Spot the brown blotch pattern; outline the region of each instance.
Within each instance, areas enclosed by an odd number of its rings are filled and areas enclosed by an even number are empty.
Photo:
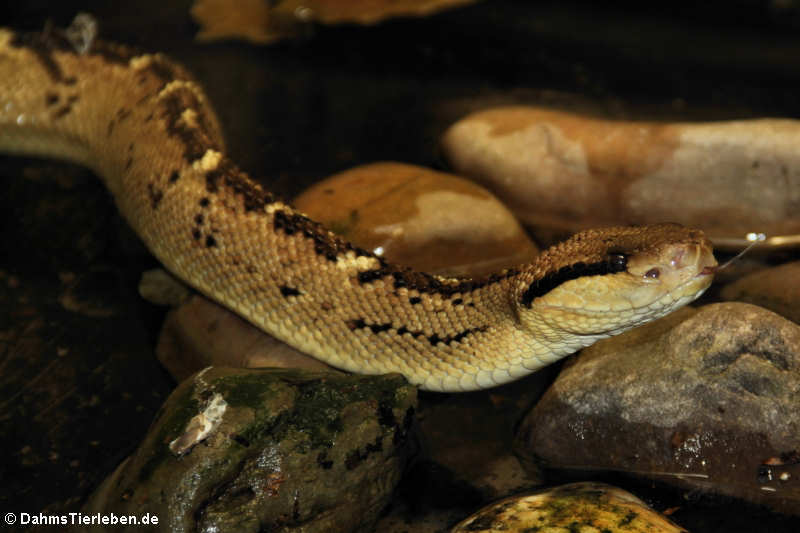
[[[148,183],[147,187],[148,191],[148,195],[150,200],[150,204],[153,210],[157,209],[159,204],[163,197],[163,191],[159,189],[152,183]]]
[[[59,108],[54,111],[52,115],[53,119],[59,119],[68,114],[72,109],[72,105],[78,101],[79,99],[78,95],[70,95],[65,104]]]
[[[282,296],[286,297],[303,295],[301,291],[294,287],[283,285],[279,287]]]
[[[53,29],[40,33],[16,33],[10,43],[11,46],[17,48],[27,48],[34,54],[48,75],[54,83],[64,83],[65,80],[63,72],[60,66],[55,60],[52,54],[55,51],[71,51],[72,47],[59,31]]]
[[[53,57],[53,52],[57,51],[77,55],[77,52],[72,44],[66,37],[63,30],[50,26],[42,32],[17,32],[9,44],[14,48],[26,48],[33,52],[53,82],[71,86],[78,82],[76,76],[65,76],[61,67]],[[97,39],[92,42],[90,50],[85,55],[98,56],[110,63],[120,64],[126,66],[131,58],[140,55],[139,51],[131,47],[107,42]]]
[[[66,105],[61,107],[53,112],[52,117],[54,119],[59,119],[63,117],[68,114],[71,110],[71,107],[68,105]]]
[[[360,329],[367,329],[376,334],[388,331],[395,331],[397,335],[401,336],[409,333],[413,338],[426,340],[431,346],[435,346],[440,343],[448,345],[459,342],[471,334],[488,331],[488,325],[466,329],[454,335],[442,336],[435,333],[428,335],[421,331],[416,331],[410,330],[404,326],[396,327],[391,323],[368,323],[362,319],[353,319],[346,322],[347,327],[353,331]]]
[[[114,118],[111,119],[108,126],[108,135],[110,136],[114,128],[117,123],[121,123],[123,121],[131,115],[131,110],[121,107],[117,112]]]
[[[216,193],[222,184],[236,195],[242,198],[245,212],[258,211],[263,211],[265,206],[276,201],[275,196],[264,189],[236,166],[231,160],[226,157],[219,162],[216,168],[206,174],[206,190],[211,193]]]
[[[510,269],[481,278],[471,279],[444,279],[422,272],[414,271],[408,268],[390,264],[379,258],[382,264],[380,268],[359,272],[358,277],[359,283],[364,284],[370,283],[380,279],[391,277],[395,289],[405,288],[423,293],[436,293],[445,298],[451,298],[458,294],[465,294],[520,274],[518,270]],[[463,305],[463,298],[457,298],[453,301],[453,305]],[[414,301],[410,303],[420,303]]]
[[[183,158],[189,163],[200,159],[208,149],[219,151],[219,147],[211,139],[207,133],[209,129],[201,113],[197,114],[198,127],[188,126],[182,119],[182,113],[188,109],[201,109],[200,102],[194,92],[187,88],[182,88],[174,90],[164,97],[163,104],[163,117],[166,123],[168,134],[180,141],[184,148]]]
[[[132,154],[134,147],[133,143],[130,143],[128,147],[128,153],[129,153],[128,157],[126,161],[125,168],[126,171],[130,170],[131,167],[133,163],[133,156]]]
[[[328,231],[320,224],[299,213],[276,210],[273,214],[273,226],[276,231],[282,231],[287,235],[300,234],[306,238],[313,240],[315,253],[323,256],[330,261],[335,262],[339,255],[352,251],[358,256],[374,257],[372,254],[347,242]]]
[[[116,116],[118,122],[122,122],[123,121],[130,116],[132,112],[131,110],[124,107],[122,107],[117,111]]]
[[[177,79],[185,79],[186,75],[174,65],[169,63],[163,56],[157,55],[151,55],[151,62],[140,72],[150,74],[161,82],[161,87],[158,89],[159,91],[170,82]]]
[[[482,278],[461,280],[453,279],[443,279],[429,274],[390,264],[383,259],[372,254],[345,241],[326,230],[322,225],[298,213],[276,210],[273,214],[273,225],[276,231],[282,231],[288,235],[299,234],[314,241],[315,252],[334,262],[340,255],[352,250],[359,256],[373,257],[381,263],[379,268],[360,272],[357,277],[359,283],[364,284],[391,277],[395,289],[405,288],[423,293],[436,293],[447,299],[457,294],[468,293],[486,286],[517,275],[519,271],[511,269]]]

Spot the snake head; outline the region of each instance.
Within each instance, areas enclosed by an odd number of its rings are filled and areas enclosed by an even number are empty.
[[[713,255],[712,245],[702,231],[673,224],[661,224],[651,226],[621,227],[584,231],[544,252],[532,267],[532,279],[517,288],[518,316],[525,327],[533,330],[537,335],[557,339],[574,346],[573,351],[600,338],[610,336],[665,315],[699,297],[711,284],[717,263]]]

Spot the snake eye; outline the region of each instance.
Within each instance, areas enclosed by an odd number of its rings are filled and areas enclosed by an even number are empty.
[[[612,272],[621,272],[627,269],[627,257],[623,254],[612,254],[608,256],[608,263]]]
[[[659,278],[660,273],[659,269],[654,267],[644,273],[644,277],[647,278],[655,279]]]

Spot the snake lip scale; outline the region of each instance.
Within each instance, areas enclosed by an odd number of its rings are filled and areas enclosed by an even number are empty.
[[[495,386],[521,377],[601,339],[656,319],[697,298],[711,283],[716,263],[710,243],[701,231],[672,224],[587,230],[545,251],[534,262],[479,279],[444,278],[396,266],[341,239],[269,193],[226,156],[219,123],[204,92],[184,68],[163,55],[140,53],[124,46],[93,40],[78,49],[58,29],[29,35],[2,28],[0,32],[0,152],[67,159],[90,167],[104,182],[124,218],[163,265],[177,277],[270,334],[323,361],[346,370],[370,374],[398,372],[420,387],[440,391],[465,391]]]

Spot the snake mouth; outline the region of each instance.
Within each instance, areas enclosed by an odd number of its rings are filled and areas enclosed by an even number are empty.
[[[708,240],[704,239],[697,242],[676,244],[662,250],[658,257],[634,267],[631,273],[640,280],[639,288],[628,293],[625,299],[633,310],[638,310],[648,315],[653,311],[658,316],[662,316],[700,297],[709,287],[718,268],[718,264],[713,254],[713,247]],[[654,270],[658,273],[656,277],[652,274]]]
[[[711,284],[714,276],[718,269],[718,264],[713,254],[713,249],[709,241],[705,240],[688,246],[682,246],[669,261],[669,266],[673,269],[671,281],[675,284],[662,297],[653,299],[647,306],[656,305],[666,294],[675,302],[687,303],[694,300],[704,293]]]
[[[629,272],[635,275],[639,274],[645,283],[655,283],[676,288],[691,280],[711,276],[717,272],[718,265],[713,253],[712,245],[706,238],[697,241],[688,243],[674,243],[663,248],[656,254],[636,260],[630,265]]]
[[[705,266],[695,277],[705,276],[706,275],[714,275],[719,269],[719,265],[714,265],[716,266]]]
[[[697,259],[695,263],[695,267],[698,271],[694,278],[713,277],[719,269],[719,266],[713,254],[713,250],[710,244],[702,243],[704,244],[697,245]]]

